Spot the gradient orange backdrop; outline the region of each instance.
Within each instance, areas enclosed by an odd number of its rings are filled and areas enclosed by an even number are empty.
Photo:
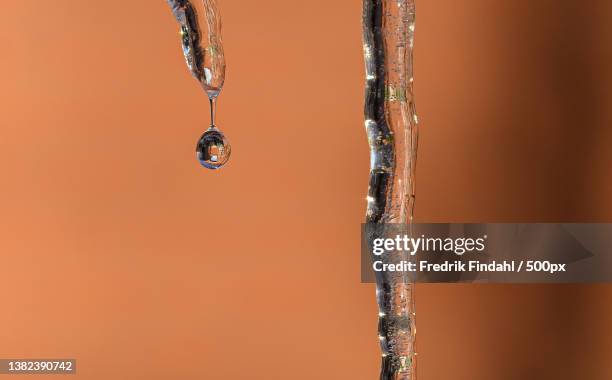
[[[207,98],[187,70],[180,49],[178,27],[164,1],[136,0],[132,1],[22,0],[0,4],[0,357],[70,357],[78,360],[78,379],[106,380],[207,379],[343,379],[368,380],[377,378],[379,362],[374,286],[359,283],[359,228],[364,216],[369,156],[362,120],[363,72],[359,2],[346,0],[270,1],[220,0],[228,65],[226,85],[219,101],[218,122],[231,141],[234,154],[226,169],[208,172],[195,162],[195,142],[208,123]],[[549,0],[417,0],[416,95],[421,125],[416,216],[419,221],[513,222],[544,221],[606,222],[612,218],[612,107],[612,31],[609,27],[612,5],[609,1]],[[610,379],[612,292],[609,286],[518,286],[422,285],[416,290],[420,380]]]

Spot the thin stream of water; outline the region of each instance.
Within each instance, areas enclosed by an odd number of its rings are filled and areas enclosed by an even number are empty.
[[[377,233],[384,235],[384,223],[411,223],[413,218],[415,194],[415,177],[418,131],[418,126],[413,93],[413,50],[415,19],[415,0],[363,0],[363,45],[366,70],[365,125],[371,152],[371,162],[366,222],[381,225]],[[379,336],[382,353],[381,380],[414,380],[416,376],[416,333],[414,293],[414,284],[408,280],[403,272],[380,272],[376,274],[377,286],[376,292],[379,309]],[[388,261],[408,260],[407,257],[382,257]]]

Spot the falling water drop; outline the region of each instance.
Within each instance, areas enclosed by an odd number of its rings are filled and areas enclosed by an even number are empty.
[[[224,135],[217,127],[213,125],[202,135],[197,144],[196,151],[197,158],[202,166],[209,169],[218,169],[225,165],[229,159],[231,154],[231,147]]]
[[[201,165],[208,169],[219,169],[227,163],[231,154],[231,147],[226,137],[217,127],[215,122],[216,108],[216,98],[210,98],[210,115],[211,121],[209,129],[205,131],[198,141],[196,148],[196,156]]]

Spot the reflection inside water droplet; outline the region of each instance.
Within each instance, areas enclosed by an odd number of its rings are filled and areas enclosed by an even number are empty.
[[[212,126],[207,130],[206,130],[199,140],[197,145],[196,152],[197,158],[202,166],[209,169],[218,169],[225,165],[230,158],[231,148],[229,142],[222,132],[214,126]]]

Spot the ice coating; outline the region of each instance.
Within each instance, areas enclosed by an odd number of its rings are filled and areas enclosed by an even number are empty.
[[[167,0],[175,17],[180,24],[180,28],[183,51],[187,65],[193,75],[200,83],[210,99],[217,98],[223,86],[225,78],[225,60],[221,35],[221,17],[215,0]]]
[[[418,128],[412,86],[413,81],[412,54],[414,36],[415,8],[414,0],[363,0],[363,43],[366,71],[365,109],[365,125],[370,147],[371,161],[366,222],[379,225],[375,236],[368,236],[370,240],[384,234],[384,223],[412,223],[415,190],[414,183],[416,163]],[[414,284],[408,280],[403,272],[376,272],[377,300],[379,308],[379,337],[382,353],[381,380],[414,380],[416,376],[416,334],[414,294]],[[407,259],[396,254],[383,257],[383,261],[394,262]]]

